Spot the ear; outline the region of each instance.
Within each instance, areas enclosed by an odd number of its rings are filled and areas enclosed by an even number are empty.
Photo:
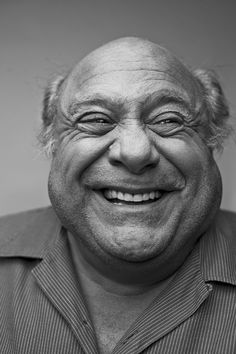
[[[197,69],[192,72],[194,76],[197,80],[200,85],[203,97],[204,102],[207,112],[207,124],[209,131],[209,136],[206,143],[213,150],[219,151],[223,150],[224,142],[231,134],[232,128],[228,121],[230,116],[228,104],[226,99],[221,85],[216,73],[212,70]]]
[[[40,130],[37,137],[38,139],[39,146],[41,146],[46,156],[51,157],[53,153],[54,149],[53,127],[53,123],[57,114],[57,103],[61,86],[65,79],[66,78],[62,76],[58,76],[49,83],[45,90],[43,101],[42,122]]]
[[[62,76],[58,76],[57,78],[52,80],[48,85],[46,88],[44,93],[43,104],[42,118],[43,124],[45,128],[50,125],[51,125],[53,121],[56,114],[56,109],[57,101],[59,94],[60,88],[65,79],[66,78]]]

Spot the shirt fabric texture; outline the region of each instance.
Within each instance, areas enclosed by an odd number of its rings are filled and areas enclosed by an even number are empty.
[[[66,231],[61,225],[52,208],[48,207],[0,218],[0,354],[72,354],[79,353],[93,354],[98,353],[95,334],[81,294],[79,282],[72,259]],[[137,319],[121,339],[111,354],[165,353],[172,354],[229,354],[236,353],[236,214],[224,211],[219,211],[211,228],[200,239],[184,263],[177,271],[169,284]]]

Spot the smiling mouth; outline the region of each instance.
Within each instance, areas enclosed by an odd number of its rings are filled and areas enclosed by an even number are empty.
[[[106,200],[111,203],[121,205],[126,204],[130,205],[147,204],[152,203],[158,200],[162,197],[163,193],[162,191],[152,191],[144,193],[136,193],[134,194],[111,189],[104,189],[103,191],[103,195]]]

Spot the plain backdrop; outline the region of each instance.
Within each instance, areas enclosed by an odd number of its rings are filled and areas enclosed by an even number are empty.
[[[214,68],[218,73],[231,108],[232,117],[236,117],[236,20],[236,2],[232,0],[197,1],[119,0],[93,0],[52,0],[0,0],[0,105],[1,109],[0,140],[0,215],[42,206],[49,204],[47,193],[47,177],[50,163],[37,149],[35,136],[39,126],[43,90],[49,78],[56,73],[63,73],[89,52],[107,41],[123,36],[138,36],[147,38],[168,48],[192,67]],[[236,146],[229,142],[222,156],[218,159],[223,178],[224,192],[222,207],[236,211]]]

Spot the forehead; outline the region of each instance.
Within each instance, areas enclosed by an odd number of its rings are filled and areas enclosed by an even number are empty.
[[[137,100],[139,101],[146,100],[149,94],[157,94],[169,91],[193,103],[195,102],[198,96],[198,87],[192,75],[184,65],[162,48],[136,48],[119,46],[112,49],[108,48],[94,52],[77,65],[68,77],[66,81],[61,99],[62,106],[66,107],[69,104],[74,101],[83,101],[83,99],[95,97],[102,94],[107,97],[130,100]]]

